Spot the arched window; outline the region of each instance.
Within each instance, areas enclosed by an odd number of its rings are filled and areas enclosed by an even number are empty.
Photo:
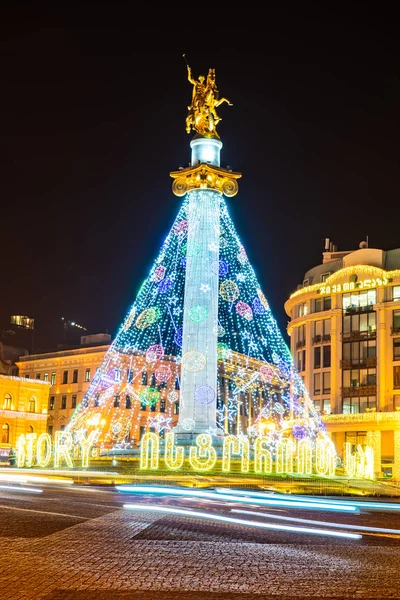
[[[36,410],[36,398],[33,396],[31,396],[29,400],[29,412],[34,413]]]
[[[4,410],[11,410],[12,408],[12,396],[10,393],[6,393],[4,397],[4,401],[3,406]]]
[[[1,443],[5,444],[9,443],[9,425],[8,423],[4,423],[1,428]]]
[[[28,428],[27,434],[28,433],[34,433],[34,429],[32,425],[31,424]]]

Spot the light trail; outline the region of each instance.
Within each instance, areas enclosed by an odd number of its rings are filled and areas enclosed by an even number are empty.
[[[336,527],[344,529],[377,533],[385,533],[397,535],[400,535],[400,530],[365,526],[361,525],[360,526],[348,524],[336,523],[290,517],[281,516],[273,514],[250,511],[239,509],[231,509],[231,512],[236,513],[260,516],[265,518],[281,520],[302,523],[320,525],[328,527]]]
[[[184,488],[178,488],[157,486],[129,485],[118,485],[114,487],[119,491],[126,493],[139,494],[151,494],[155,495],[160,494],[166,496],[184,496],[190,498],[206,498],[219,501],[223,500],[248,504],[255,504],[269,506],[282,506],[291,508],[295,507],[301,509],[313,509],[335,511],[350,512],[354,514],[359,513],[358,508],[352,505],[334,505],[316,501],[298,502],[285,499],[263,498],[264,499],[246,498],[235,495],[217,493],[200,490],[195,490]]]
[[[316,497],[310,496],[288,495],[276,493],[271,493],[251,491],[237,489],[237,490],[229,488],[229,494],[242,497],[267,498],[275,498],[284,499],[288,501],[301,502],[308,502],[312,500],[315,501]],[[351,499],[350,503],[357,508],[366,508],[388,510],[400,510],[400,503],[385,503],[365,501],[360,501]],[[323,498],[321,502],[335,506],[338,505],[342,506],[346,500],[342,501],[341,500],[327,499]],[[226,488],[215,488],[218,494],[226,494]]]
[[[0,474],[0,481],[12,483],[12,482],[21,483],[27,483],[31,482],[36,483],[48,483],[60,485],[73,485],[73,479],[65,479],[59,480],[48,477],[32,475],[28,475]]]
[[[320,535],[327,535],[333,537],[339,537],[349,539],[361,539],[362,535],[322,529],[291,526],[278,525],[223,516],[213,513],[209,513],[192,510],[167,507],[157,505],[135,504],[123,504],[124,508],[134,510],[156,512],[165,513],[211,520],[238,525],[267,529],[277,531],[282,531],[307,534]]]
[[[43,491],[42,489],[32,488],[19,487],[15,486],[0,485],[0,489],[4,489],[8,491],[19,492],[27,492],[38,493],[42,493]]]

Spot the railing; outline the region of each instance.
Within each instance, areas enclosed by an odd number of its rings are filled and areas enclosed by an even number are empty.
[[[397,327],[391,327],[391,335],[400,335],[400,326],[395,326]]]
[[[342,359],[340,362],[340,367],[343,369],[358,368],[369,368],[376,367],[377,363],[376,357],[369,357],[367,358],[362,358],[357,360],[353,359]]]
[[[298,349],[304,347],[305,347],[306,343],[306,342],[305,338],[304,340],[301,340],[296,343],[296,349]]]
[[[362,306],[350,306],[344,309],[344,313],[347,314],[356,314],[369,312],[373,312],[373,305],[371,304],[372,305]]]
[[[364,385],[360,386],[342,387],[341,390],[341,396],[371,396],[376,395],[377,387],[376,385]]]
[[[322,341],[323,343],[328,342],[332,341],[331,340],[331,334],[324,334],[322,337]]]
[[[320,335],[315,335],[312,339],[312,343],[313,345],[321,343],[322,339],[322,336]]]
[[[361,341],[367,339],[372,339],[376,338],[376,329],[372,329],[374,330],[362,331],[354,331],[346,333],[342,333],[342,341]]]

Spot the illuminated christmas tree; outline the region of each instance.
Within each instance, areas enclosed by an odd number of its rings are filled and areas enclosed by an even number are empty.
[[[193,97],[187,120],[187,129],[197,131],[191,142],[191,166],[171,173],[174,193],[182,198],[182,205],[167,237],[127,316],[93,380],[83,401],[77,409],[67,430],[76,440],[96,429],[99,433],[98,444],[102,450],[135,448],[144,432],[151,430],[161,434],[173,428],[177,439],[190,441],[200,433],[208,432],[217,439],[228,433],[253,436],[268,433],[272,451],[281,439],[312,440],[326,436],[325,429],[306,391],[234,226],[225,198],[237,194],[239,174],[220,167],[220,151],[222,147],[216,128],[219,118],[215,110],[226,98],[220,99],[215,83],[215,72],[211,69],[206,81],[194,80],[189,69],[189,80],[193,85]]]

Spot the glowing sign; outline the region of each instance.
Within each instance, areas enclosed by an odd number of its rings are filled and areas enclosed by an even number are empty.
[[[321,286],[318,290],[318,294],[330,294],[343,293],[355,290],[369,289],[388,285],[392,280],[388,278],[381,278],[377,277],[363,280],[355,282],[348,282],[341,284],[327,285]]]
[[[55,435],[55,441],[54,446],[50,435],[46,433],[41,433],[38,438],[36,433],[21,434],[18,439],[17,444],[17,465],[19,468],[37,466],[44,468],[48,467],[53,458],[55,468],[62,466],[73,468],[74,464],[72,454],[73,442],[71,434],[63,431],[57,431]],[[89,457],[91,448],[95,445],[101,430],[92,430],[87,438],[81,434],[78,439],[78,443],[81,451],[81,464],[83,468],[89,467]]]
[[[305,439],[299,440],[283,439],[273,446],[271,438],[267,435],[256,437],[252,447],[248,437],[244,435],[235,436],[231,435],[224,436],[221,457],[217,456],[217,451],[212,445],[212,436],[204,433],[198,435],[193,446],[189,447],[175,443],[174,432],[168,432],[165,436],[165,446],[161,445],[159,435],[150,431],[142,437],[140,448],[140,465],[142,470],[154,470],[165,468],[175,471],[183,467],[186,459],[190,468],[198,472],[206,472],[217,468],[226,473],[239,470],[243,473],[247,473],[251,470],[258,474],[290,474],[335,476],[337,455],[333,442],[328,439],[319,439],[314,442]],[[357,446],[355,452],[352,452],[351,444],[345,444],[344,474],[348,477],[374,478],[374,454],[372,448]],[[219,460],[221,467],[216,467]],[[232,467],[232,460],[237,464]]]

